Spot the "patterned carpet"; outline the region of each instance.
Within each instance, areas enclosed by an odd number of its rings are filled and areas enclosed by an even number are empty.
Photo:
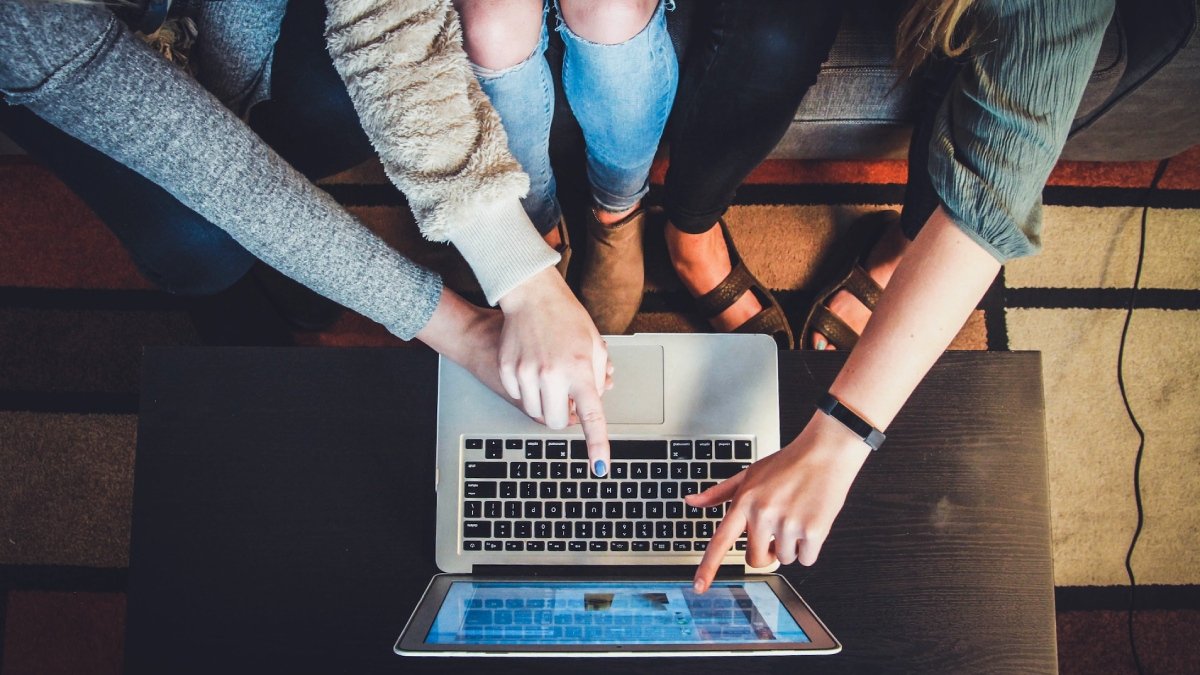
[[[85,207],[43,168],[23,158],[0,160],[0,636],[0,675],[120,672],[140,357],[142,346],[199,343],[183,301],[154,290],[140,278],[118,243]],[[1155,163],[1063,163],[1045,190],[1046,249],[1042,256],[1009,265],[955,341],[954,349],[1037,349],[1044,354],[1061,670],[1068,673],[1133,672],[1123,611],[1128,604],[1124,559],[1135,522],[1131,475],[1137,440],[1122,407],[1114,375],[1117,349],[1136,258],[1141,211]],[[1145,271],[1127,346],[1125,381],[1148,440],[1141,476],[1147,522],[1133,562],[1140,583],[1154,585],[1139,592],[1138,646],[1148,672],[1196,672],[1200,659],[1200,511],[1200,405],[1200,149],[1194,149],[1174,159],[1150,203]],[[794,322],[801,321],[810,301],[820,260],[841,231],[860,214],[900,203],[906,168],[904,162],[772,162],[755,171],[727,218],[746,263],[775,291]],[[394,245],[445,273],[450,284],[471,294],[474,282],[452,249],[420,240],[402,199],[372,164],[325,181],[326,190]],[[648,291],[634,330],[703,330],[665,262],[661,236],[648,240]],[[402,343],[358,315],[347,314],[328,332],[296,335],[298,343],[329,346],[394,345]]]

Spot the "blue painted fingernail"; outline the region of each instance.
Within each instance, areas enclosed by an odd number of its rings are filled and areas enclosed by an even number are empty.
[[[597,477],[602,477],[606,475],[606,463],[602,460],[595,460],[594,465],[594,472]]]
[[[820,351],[825,350],[827,346],[827,341],[822,338],[817,340],[816,346],[816,350]]]

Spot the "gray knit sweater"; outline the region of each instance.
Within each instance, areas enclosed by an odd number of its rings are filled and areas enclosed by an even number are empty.
[[[282,1],[226,0],[207,6],[211,25],[238,27],[238,59],[205,89],[141,43],[105,8],[28,0],[0,1],[0,87],[9,105],[25,105],[42,118],[157,183],[190,208],[223,229],[257,257],[326,296],[377,321],[407,340],[427,323],[441,295],[441,278],[399,255],[280,158],[208,90],[219,93],[238,112],[264,94],[269,80],[271,47],[277,37]],[[509,154],[499,121],[479,91],[462,52],[457,18],[447,0],[328,0],[330,50],[390,176],[409,198],[423,233],[432,240],[453,242],[472,266],[490,302],[558,259],[526,218],[518,200],[527,189],[527,179]]]

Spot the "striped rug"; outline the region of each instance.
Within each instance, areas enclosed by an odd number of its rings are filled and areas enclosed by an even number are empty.
[[[1133,408],[1148,436],[1141,476],[1146,525],[1132,563],[1143,589],[1137,621],[1140,652],[1150,672],[1195,672],[1200,651],[1200,434],[1200,148],[1173,158],[1157,192],[1146,195],[1155,163],[1062,163],[1045,190],[1046,248],[1041,256],[1009,265],[954,342],[954,349],[1036,349],[1044,353],[1061,669],[1065,672],[1133,672],[1123,613],[1128,601],[1124,560],[1136,519],[1132,475],[1137,439],[1124,411],[1116,381],[1116,356],[1136,260],[1143,203],[1149,203],[1145,269],[1126,348],[1125,378]],[[23,158],[0,160],[0,636],[0,673],[119,673],[129,536],[140,351],[146,345],[187,345],[200,341],[180,300],[156,291],[140,278],[118,243],[87,208],[43,168]],[[753,173],[727,218],[746,264],[777,294],[794,323],[801,321],[815,289],[817,267],[841,231],[863,213],[896,206],[902,198],[906,166],[901,162],[768,162]],[[450,285],[478,298],[472,276],[452,249],[420,240],[402,198],[372,163],[324,181],[324,188],[389,242],[445,274]],[[704,331],[666,262],[661,237],[652,231],[647,244],[649,289],[633,330]],[[348,313],[328,332],[297,335],[298,343],[335,347],[403,344],[366,319]]]

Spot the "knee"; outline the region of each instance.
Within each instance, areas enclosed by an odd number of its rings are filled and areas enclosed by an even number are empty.
[[[147,279],[166,292],[187,296],[204,296],[218,293],[232,286],[250,270],[256,259],[224,232],[204,222],[205,227],[193,230],[186,236],[167,236],[129,246],[130,242],[126,242],[140,271]]]
[[[502,70],[520,64],[529,58],[539,43],[542,31],[543,5],[542,0],[454,0],[453,4],[459,13],[463,30],[465,51],[473,64],[491,70]]]
[[[588,41],[603,44],[619,44],[628,40],[640,33],[650,21],[659,4],[659,0],[561,0],[559,5],[563,20],[572,33]]]

